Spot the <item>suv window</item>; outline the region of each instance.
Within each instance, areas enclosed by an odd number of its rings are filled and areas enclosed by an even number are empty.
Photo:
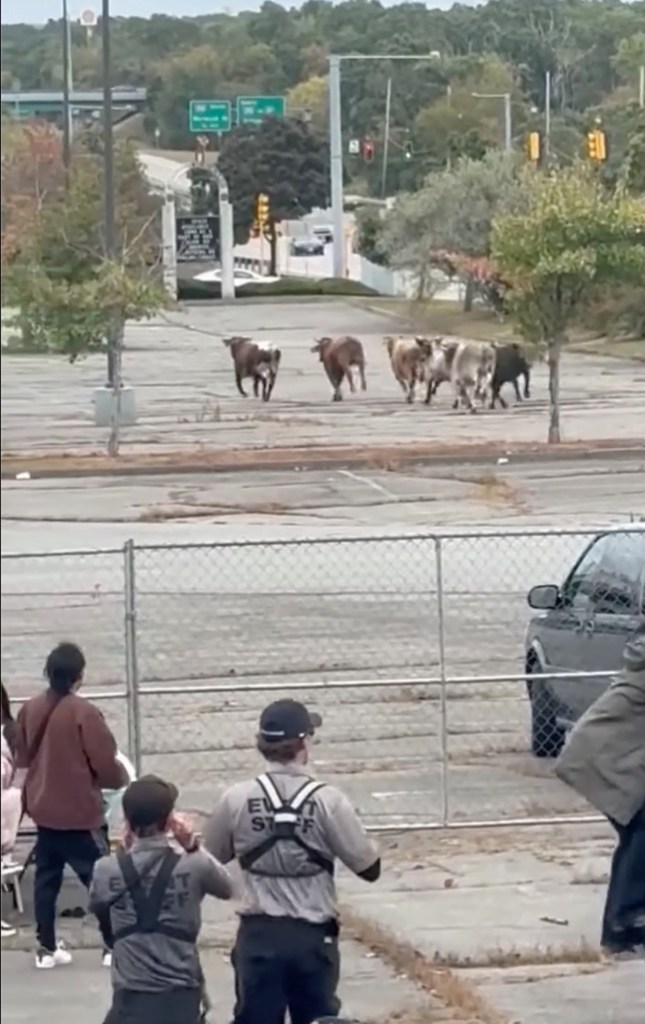
[[[641,589],[645,559],[645,534],[639,531],[626,531],[605,536],[600,563],[596,570],[592,598],[595,612],[605,614],[628,614],[637,612],[641,601]]]
[[[608,537],[606,535],[595,540],[581,558],[566,581],[562,589],[562,601],[564,605],[580,610],[587,610],[590,605],[598,570],[602,560],[606,541]]]

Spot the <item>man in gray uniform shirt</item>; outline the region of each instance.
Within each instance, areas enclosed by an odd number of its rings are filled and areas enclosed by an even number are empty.
[[[235,973],[236,1001],[233,1024],[283,1024],[287,1008],[292,1024],[311,1024],[316,1018],[336,1015],[341,1007],[336,992],[339,979],[338,914],[334,878],[336,858],[365,881],[374,882],[380,877],[380,859],[377,847],[369,838],[348,798],[338,789],[315,779],[307,770],[311,741],[322,720],[297,701],[283,699],[268,706],[261,714],[257,748],[269,764],[259,777],[232,786],[225,794],[203,833],[205,846],[223,865],[237,858],[245,880],[240,923],[232,958]]]
[[[201,904],[206,894],[227,900],[234,892],[229,872],[203,849],[183,821],[173,813],[178,793],[176,787],[155,776],[146,776],[130,784],[123,797],[123,811],[129,830],[126,847],[114,855],[99,860],[95,866],[90,892],[90,906],[93,911],[109,912],[114,933],[114,947],[112,964],[113,1002],[104,1024],[197,1024],[203,1019],[202,1008],[205,997],[197,940],[201,924]],[[169,835],[179,843],[182,852],[175,851],[170,844]]]

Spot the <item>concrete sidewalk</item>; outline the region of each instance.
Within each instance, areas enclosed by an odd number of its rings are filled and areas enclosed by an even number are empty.
[[[645,966],[644,962],[606,963],[600,957],[598,934],[613,839],[609,828],[576,826],[569,828],[416,835],[382,839],[384,870],[380,883],[370,887],[341,871],[339,887],[345,922],[343,985],[346,1008],[361,1019],[379,1020],[394,1016],[421,1024],[451,1021],[466,1024],[642,1024],[645,1019]],[[52,1024],[58,1024],[66,1001],[65,1024],[101,1022],[100,1014],[108,998],[109,979],[98,963],[98,936],[92,919],[60,921],[61,933],[74,947],[94,947],[79,952],[73,968],[34,976],[33,962],[26,952],[6,952],[12,945],[31,950],[34,941],[31,928],[3,943],[3,1023],[42,1019],[45,1007]],[[230,1011],[232,977],[227,959],[235,929],[235,907],[210,900],[204,907],[203,941],[206,972],[218,1009],[216,1020],[222,1020]],[[66,882],[62,907],[82,904],[85,896],[77,882]],[[97,1017],[87,1015],[88,1001],[97,1004]],[[74,978],[74,992],[68,990],[66,978]]]

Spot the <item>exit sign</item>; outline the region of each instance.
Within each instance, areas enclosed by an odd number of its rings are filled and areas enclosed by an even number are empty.
[[[209,100],[191,100],[189,104],[189,131],[196,133],[222,133],[231,130],[231,101]]]
[[[266,117],[275,117],[280,118],[285,116],[286,106],[285,96],[255,96],[251,97],[237,97],[237,125],[248,124],[260,124]]]

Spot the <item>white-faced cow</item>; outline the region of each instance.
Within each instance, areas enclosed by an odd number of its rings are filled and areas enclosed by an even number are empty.
[[[346,378],[351,394],[356,392],[352,371],[353,366],[357,369],[362,390],[366,390],[365,365],[365,359],[363,347],[360,341],[352,336],[342,336],[334,338],[324,337],[317,339],[311,351],[319,355],[327,376],[333,388],[332,401],[342,401],[341,384]]]
[[[432,339],[419,336],[414,337],[386,336],[384,339],[394,377],[400,385],[406,397],[408,403],[414,403],[416,385],[423,382],[427,375],[427,365],[433,354],[435,344],[439,344],[440,338]]]
[[[224,345],[230,350],[234,365],[235,379],[237,390],[243,397],[248,397],[241,384],[244,379],[251,378],[253,382],[253,393],[257,399],[260,385],[262,389],[262,400],[266,402],[270,399],[276,380],[281,358],[281,351],[276,346],[254,343],[250,337],[234,336],[223,340]]]
[[[491,386],[496,364],[496,348],[493,344],[471,341],[443,341],[433,346],[433,352],[427,367],[427,376],[428,384],[426,398],[428,404],[442,382],[451,381],[455,394],[453,409],[459,408],[460,400],[472,413],[476,412],[475,399],[484,401]]]

